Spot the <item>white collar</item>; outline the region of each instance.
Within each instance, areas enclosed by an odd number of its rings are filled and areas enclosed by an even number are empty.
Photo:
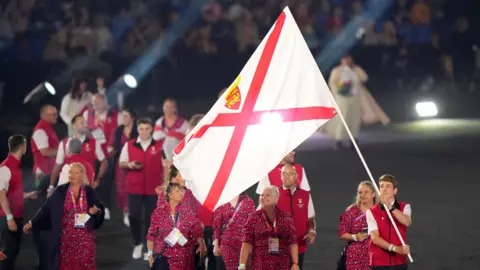
[[[152,143],[152,139],[150,136],[150,139],[145,141],[143,141],[139,138],[141,137],[137,137],[137,138],[136,142],[142,144],[150,144]]]

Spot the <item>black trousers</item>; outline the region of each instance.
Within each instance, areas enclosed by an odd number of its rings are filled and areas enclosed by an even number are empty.
[[[371,267],[372,270],[406,270],[408,269],[408,265],[406,264],[402,264],[404,265],[388,266],[383,266]]]
[[[212,227],[205,227],[204,230],[204,240],[207,247],[207,251],[208,263],[208,269],[211,270],[216,270],[216,258],[213,253],[213,231]],[[196,270],[204,270],[205,268],[205,263],[204,263],[206,258],[201,259],[199,255],[195,254],[195,264]]]
[[[6,259],[0,262],[0,270],[14,270],[15,268],[16,260],[19,253],[22,239],[23,229],[23,218],[16,218],[14,219],[17,225],[17,231],[13,232],[8,229],[7,221],[5,217],[1,217],[0,220],[1,244],[1,248],[7,257]]]
[[[112,201],[112,196],[114,179],[115,165],[115,160],[114,158],[110,158],[109,160],[108,158],[108,168],[105,174],[101,180],[100,181],[100,185],[97,190],[97,194],[98,193],[101,200],[104,204],[106,208],[111,209]],[[97,160],[96,165],[96,175],[97,177],[98,173],[100,166],[100,164]]]
[[[157,201],[157,195],[150,195],[128,194],[129,219],[130,223],[130,228],[133,240],[135,246],[139,245],[143,243],[146,250],[146,242],[145,238],[147,233],[150,226],[151,216],[152,213],[156,207]],[[144,229],[142,225],[142,224],[145,224]],[[145,215],[142,218],[142,213]]]
[[[50,175],[42,175],[39,180],[38,185],[37,185],[35,190],[40,194],[42,195],[46,195],[46,192],[50,184]]]
[[[170,270],[168,263],[165,257],[160,257],[156,258],[153,264],[151,269],[154,270]]]
[[[215,256],[216,266],[216,270],[227,270],[226,266],[222,257],[221,256],[217,256],[216,258]]]

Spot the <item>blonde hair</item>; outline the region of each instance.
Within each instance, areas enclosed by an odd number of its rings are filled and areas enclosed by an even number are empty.
[[[86,170],[82,163],[76,162],[75,162],[70,164],[70,170],[74,167],[79,168],[83,176],[83,184],[85,185],[89,183],[88,178],[86,174]],[[70,178],[69,181],[70,183]]]
[[[374,194],[374,202],[372,203],[377,204],[379,201],[379,197],[373,185],[370,181],[367,180],[365,181],[360,182],[358,186],[365,186],[369,188]],[[354,203],[348,206],[347,209],[347,210],[354,206],[360,207],[360,199],[358,195],[358,193],[354,198]]]

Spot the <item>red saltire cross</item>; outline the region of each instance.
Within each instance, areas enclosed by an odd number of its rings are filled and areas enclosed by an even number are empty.
[[[278,113],[282,118],[283,122],[293,122],[320,119],[330,119],[336,114],[334,108],[320,106],[260,111],[254,111],[254,107],[259,95],[278,41],[287,15],[283,11],[276,22],[273,30],[266,43],[258,64],[243,107],[239,113],[227,113],[219,114],[211,124],[205,125],[199,128],[197,132],[191,136],[189,140],[196,138],[201,138],[209,128],[231,126],[235,127],[230,141],[225,153],[223,160],[208,194],[203,204],[206,208],[212,211],[217,203],[229,178],[232,169],[234,165],[244,138],[248,126],[261,123],[261,117],[264,113],[271,112]],[[184,138],[173,152],[178,155],[184,148],[186,143]]]

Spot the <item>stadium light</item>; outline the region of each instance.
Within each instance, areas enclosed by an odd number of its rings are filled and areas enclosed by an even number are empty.
[[[416,103],[415,108],[418,116],[423,117],[433,117],[437,116],[438,112],[438,109],[435,103],[431,101],[423,101],[425,102],[420,102]]]
[[[125,74],[123,78],[125,83],[128,87],[132,88],[132,89],[137,87],[137,80],[133,76],[129,74]]]
[[[274,124],[273,125],[284,122],[282,117],[279,113],[275,112],[266,112],[268,113],[264,113],[261,117],[261,121],[263,124],[270,125]]]
[[[56,91],[52,84],[48,82],[44,82],[44,86],[51,95],[55,95],[56,93]]]

